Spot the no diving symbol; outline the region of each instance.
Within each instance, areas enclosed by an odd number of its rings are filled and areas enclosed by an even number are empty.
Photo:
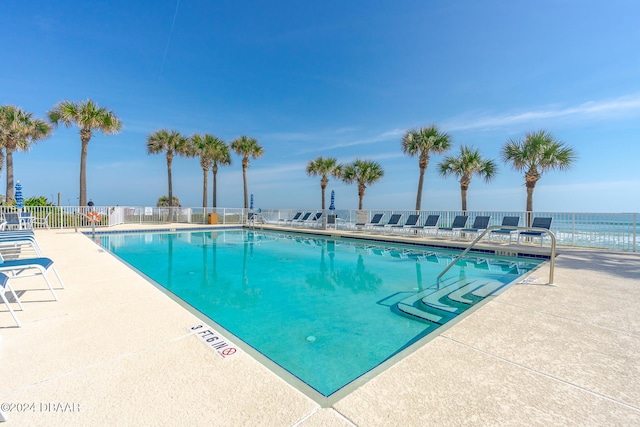
[[[236,351],[236,349],[232,347],[230,347],[221,351],[221,354],[225,356],[231,355],[235,353]]]

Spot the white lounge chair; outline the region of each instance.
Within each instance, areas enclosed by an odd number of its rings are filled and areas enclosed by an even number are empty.
[[[473,236],[477,236],[482,232],[487,229],[490,221],[490,216],[476,216],[472,226],[468,228],[463,228],[459,230],[461,238],[463,234],[468,234]]]
[[[356,222],[355,224],[356,228],[360,227],[363,228],[372,227],[380,223],[384,215],[385,214],[379,213],[375,213],[370,222]]]
[[[512,238],[514,234],[517,234],[517,229],[514,229],[519,226],[520,217],[516,216],[504,216],[501,225],[503,228],[492,230],[489,234],[489,240],[491,240],[493,235],[509,235],[509,243],[511,243]],[[508,228],[513,226],[514,228]]]
[[[8,291],[13,295],[13,300],[17,303],[21,310],[25,310],[22,305],[15,292],[9,283],[9,278],[7,275],[0,273],[0,298],[5,304],[16,323],[18,327],[22,327],[10,304],[6,297],[6,292]]]
[[[439,214],[432,214],[427,216],[427,218],[422,226],[417,225],[419,226],[413,227],[417,230],[422,230],[423,234],[425,234],[426,235],[429,230],[436,230],[436,234],[439,227],[438,228],[438,223],[440,216]]]
[[[31,247],[37,256],[41,256],[41,251],[39,246],[32,231],[27,230],[15,231],[0,232],[0,253],[8,254],[13,251],[20,253],[23,246],[27,245]]]
[[[438,228],[436,232],[436,236],[441,232],[450,232],[453,239],[455,232],[456,232],[465,227],[466,223],[469,217],[465,215],[460,215],[455,217],[453,222],[450,227],[442,227]]]
[[[10,277],[29,277],[37,274],[24,275],[23,273],[28,270],[38,270],[45,281],[55,300],[59,300],[58,299],[53,287],[48,279],[46,274],[50,270],[52,270],[56,276],[62,288],[64,289],[64,284],[55,268],[51,259],[44,257],[29,258],[5,260],[0,253],[0,273],[11,273]]]
[[[38,218],[37,216],[33,216],[31,220],[31,224],[32,228],[43,227],[45,227],[49,231],[50,227],[48,223],[48,219],[51,214],[51,212],[49,212],[43,217]]]

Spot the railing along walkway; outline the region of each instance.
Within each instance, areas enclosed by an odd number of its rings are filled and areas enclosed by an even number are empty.
[[[466,249],[451,262],[437,277],[437,286],[439,289],[441,278],[463,257],[473,248],[478,241],[479,241],[489,232],[496,229],[512,230],[517,231],[529,231],[540,232],[549,235],[551,239],[550,271],[549,274],[549,285],[553,285],[554,277],[555,258],[556,250],[556,236],[549,230],[544,228],[524,227],[507,227],[499,225],[493,225],[495,226],[490,226],[481,233],[468,245]]]

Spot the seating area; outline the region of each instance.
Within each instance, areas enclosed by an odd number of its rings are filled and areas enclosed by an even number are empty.
[[[18,326],[21,325],[11,304],[16,304],[21,310],[25,310],[11,284],[15,280],[35,276],[41,276],[56,302],[58,297],[51,282],[48,277],[50,270],[56,276],[60,289],[64,289],[64,283],[55,267],[52,259],[43,256],[32,230],[18,230],[14,231],[0,231],[0,297]],[[6,297],[10,293],[11,301]]]
[[[9,230],[28,230],[36,228],[42,228],[51,229],[48,222],[51,212],[47,212],[44,216],[33,215],[32,213],[27,211],[23,212],[6,212],[1,214],[0,223],[0,231]]]
[[[538,230],[527,229],[520,224],[522,216],[508,215],[503,216],[482,214],[473,214],[447,215],[410,212],[383,212],[357,211],[355,216],[350,212],[340,211],[342,218],[333,210],[327,212],[325,221],[321,211],[291,211],[289,216],[272,218],[264,223],[282,226],[336,230],[350,232],[384,234],[418,238],[422,237],[427,238],[448,239],[470,241],[481,235],[489,242],[507,243],[506,238],[509,237],[508,244],[527,244],[540,241],[540,246],[549,236],[545,230],[550,230],[551,218],[542,217],[534,218],[531,227]]]
[[[402,214],[392,214],[387,223],[381,223],[375,224],[372,226],[374,231],[380,231],[380,230],[384,231],[384,229],[396,226],[398,225],[400,220],[402,216]]]

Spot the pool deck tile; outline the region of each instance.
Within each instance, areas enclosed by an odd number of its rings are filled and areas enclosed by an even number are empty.
[[[242,351],[223,359],[187,330],[201,320],[79,232],[64,230],[36,231],[36,235],[45,255],[53,258],[67,288],[56,290],[60,300],[54,303],[42,280],[36,277],[12,281],[27,310],[16,312],[24,327],[17,328],[3,303],[0,310],[0,403],[35,403],[35,411],[10,411],[8,425],[86,426],[91,425],[265,425],[269,426],[488,425],[640,425],[640,312],[635,303],[640,295],[640,256],[636,254],[562,248],[557,259],[554,286],[547,285],[548,264],[531,273],[529,283],[514,285],[441,334],[325,409]],[[74,411],[53,412],[52,403],[69,403]],[[116,228],[168,228],[164,226],[129,226]]]

